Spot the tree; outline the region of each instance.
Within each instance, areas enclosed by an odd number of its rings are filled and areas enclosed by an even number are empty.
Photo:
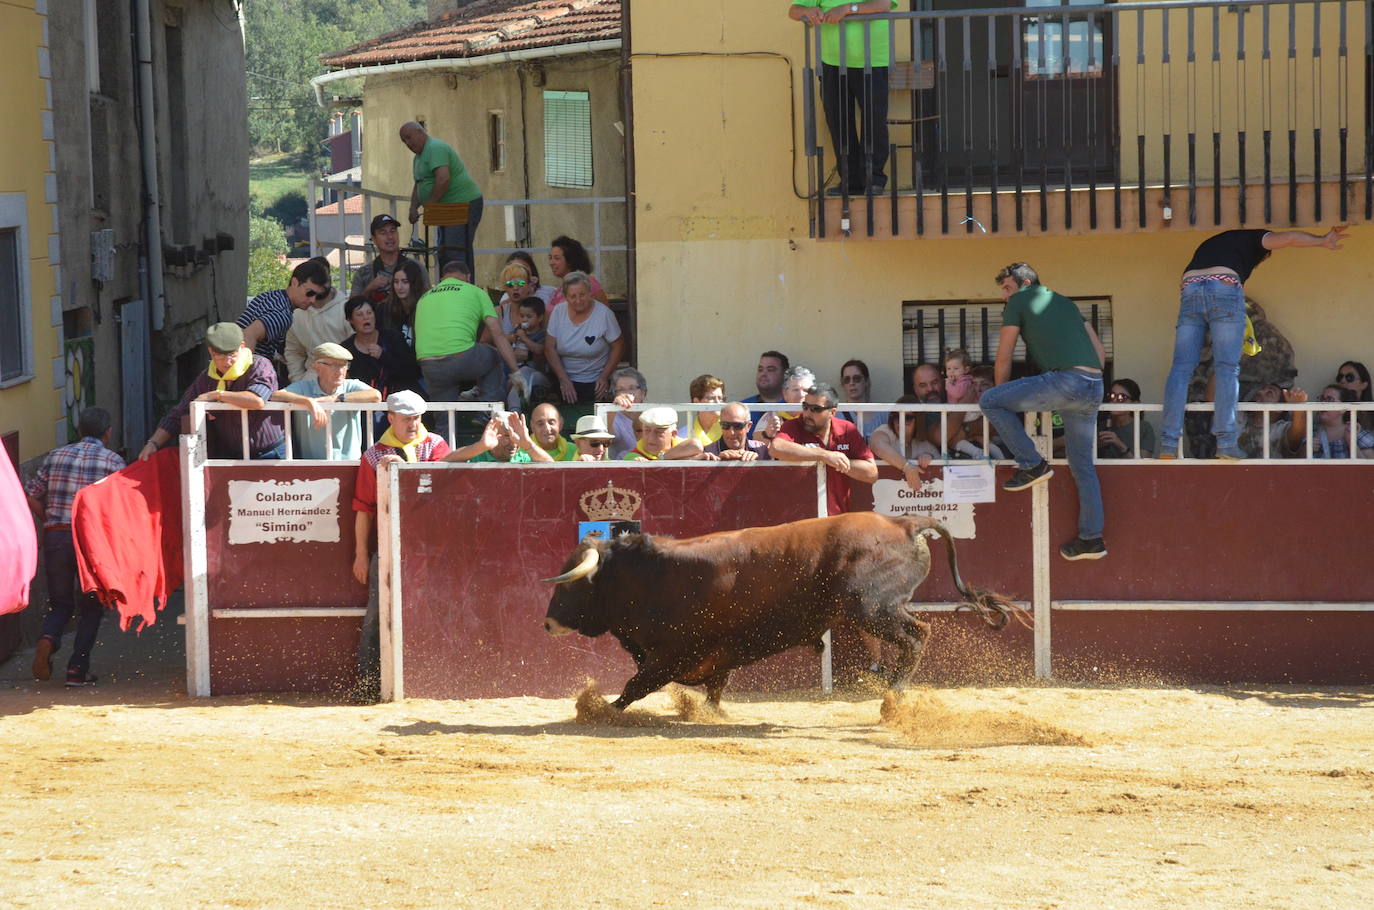
[[[282,254],[266,248],[253,249],[249,254],[247,292],[250,297],[272,290],[285,288],[290,280],[290,270],[282,258]]]
[[[249,138],[255,148],[299,152],[314,157],[327,133],[328,112],[317,104],[308,80],[324,71],[319,57],[425,19],[425,0],[249,0],[244,5],[246,65],[249,91]]]
[[[250,253],[260,250],[268,250],[275,254],[284,254],[288,248],[284,231],[281,223],[270,217],[250,212],[249,221],[249,249]]]

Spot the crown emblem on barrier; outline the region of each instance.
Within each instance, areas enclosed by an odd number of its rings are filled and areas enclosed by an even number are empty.
[[[641,495],[631,490],[616,490],[611,482],[606,487],[585,492],[579,499],[580,506],[589,521],[632,520],[641,506]]]

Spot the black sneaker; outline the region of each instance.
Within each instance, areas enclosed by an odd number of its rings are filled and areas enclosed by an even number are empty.
[[[1107,556],[1107,549],[1103,538],[1088,539],[1077,537],[1060,547],[1061,555],[1067,560],[1073,561],[1080,560],[1094,560],[1103,558]]]
[[[88,672],[83,672],[78,670],[71,669],[67,670],[65,686],[69,687],[79,687],[92,686],[96,684],[98,677]]]
[[[1042,460],[1039,464],[1033,467],[1019,470],[1007,481],[1002,486],[1005,491],[1020,491],[1029,488],[1047,480],[1055,473],[1047,461]]]

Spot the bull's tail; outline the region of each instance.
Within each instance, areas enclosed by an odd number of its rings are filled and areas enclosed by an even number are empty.
[[[1029,614],[1025,609],[1013,603],[1001,594],[973,589],[966,586],[959,571],[955,541],[943,523],[932,520],[927,527],[936,532],[943,540],[948,551],[950,570],[957,589],[965,601],[956,608],[960,611],[969,610],[975,612],[993,629],[1002,630],[1013,619],[1026,628],[1032,628]]]

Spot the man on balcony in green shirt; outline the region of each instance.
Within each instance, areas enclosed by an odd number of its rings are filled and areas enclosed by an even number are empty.
[[[886,167],[889,150],[887,119],[888,99],[889,22],[883,19],[840,25],[847,16],[889,12],[897,8],[896,0],[794,0],[788,12],[791,19],[819,26],[821,39],[820,70],[821,99],[842,186],[831,187],[829,194],[861,195],[870,187],[874,193],[881,193],[887,185]]]
[[[450,145],[429,135],[421,124],[412,120],[400,126],[400,140],[414,155],[412,171],[414,183],[409,211],[409,222],[413,225],[419,220],[421,209],[432,204],[468,203],[467,223],[438,227],[439,269],[452,260],[460,260],[466,263],[468,276],[474,280],[476,276],[472,250],[476,231],[482,215],[483,199],[480,189],[467,171],[461,159]]]

